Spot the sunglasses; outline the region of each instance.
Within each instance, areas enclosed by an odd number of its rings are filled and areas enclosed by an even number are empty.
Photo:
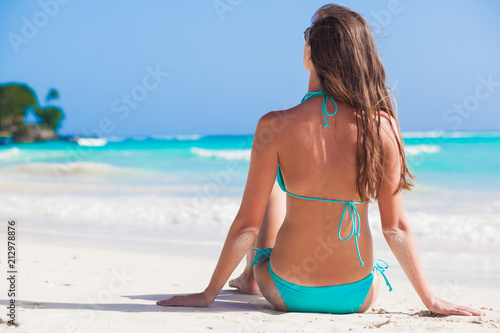
[[[304,32],[304,38],[306,42],[307,42],[309,38],[310,32],[311,27],[308,27]]]

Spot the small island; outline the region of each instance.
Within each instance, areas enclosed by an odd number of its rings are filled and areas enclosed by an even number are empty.
[[[56,131],[61,125],[61,121],[65,118],[62,109],[51,103],[59,98],[59,93],[54,89],[50,89],[45,99],[48,105],[43,107],[39,104],[38,99],[33,90],[28,85],[19,83],[0,84],[0,145],[5,144],[10,144],[14,142],[29,142],[59,139]]]

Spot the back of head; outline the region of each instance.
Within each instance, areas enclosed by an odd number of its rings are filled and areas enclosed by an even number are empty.
[[[311,48],[311,59],[323,87],[334,99],[348,104],[354,107],[368,112],[366,103],[377,98],[381,89],[387,91],[385,84],[385,72],[381,62],[370,30],[364,18],[359,14],[345,7],[330,4],[322,7],[315,13],[308,41]]]
[[[358,142],[358,192],[362,200],[377,198],[377,193],[379,189],[384,171],[384,150],[380,134],[380,120],[381,112],[385,112],[395,123],[397,127],[392,130],[399,139],[398,145],[402,164],[401,179],[397,190],[410,189],[412,176],[406,165],[404,148],[397,119],[397,115],[391,103],[391,94],[386,85],[386,76],[385,71],[377,51],[371,31],[365,19],[359,14],[343,6],[333,4],[329,4],[320,8],[313,17],[308,40],[311,50],[311,60],[320,81],[323,91],[336,101],[345,103],[355,109],[357,114]]]

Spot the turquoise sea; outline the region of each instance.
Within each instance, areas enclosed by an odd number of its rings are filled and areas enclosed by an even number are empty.
[[[224,135],[190,135],[154,137],[108,137],[106,145],[98,147],[81,146],[74,142],[61,140],[35,143],[26,143],[0,147],[0,215],[23,217],[25,227],[35,233],[69,234],[80,233],[96,237],[94,230],[98,228],[116,236],[162,238],[172,238],[172,228],[179,226],[213,226],[224,234],[237,212],[247,177],[252,139],[251,135],[230,136]],[[415,190],[404,193],[406,210],[417,238],[491,244],[500,242],[500,132],[412,132],[403,134],[409,163],[417,179]],[[380,224],[375,204],[370,206],[370,222],[375,230]]]
[[[19,180],[68,182],[107,183],[134,185],[142,184],[181,185],[201,185],[218,180],[218,174],[230,173],[225,170],[229,167],[234,169],[229,180],[220,179],[218,183],[223,183],[220,195],[240,194],[245,183],[253,137],[249,135],[232,136],[222,135],[203,136],[199,135],[185,136],[107,138],[107,144],[101,147],[80,146],[76,143],[64,140],[33,143],[26,143],[0,147],[0,176]],[[455,132],[451,133],[423,132],[404,133],[408,161],[414,173],[418,177],[417,184],[431,187],[460,190],[496,191],[500,189],[500,132]]]

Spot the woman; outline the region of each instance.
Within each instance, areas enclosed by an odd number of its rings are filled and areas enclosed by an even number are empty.
[[[255,294],[260,292],[276,310],[339,313],[363,312],[370,308],[377,298],[379,280],[376,271],[380,271],[389,287],[389,283],[383,274],[386,263],[374,259],[372,240],[368,220],[368,205],[371,198],[378,201],[384,237],[423,302],[430,311],[443,314],[478,315],[483,313],[469,307],[459,306],[435,297],[429,288],[403,207],[401,191],[411,189],[413,177],[406,165],[404,149],[396,113],[390,101],[390,94],[385,83],[385,73],[368,26],[363,17],[351,10],[337,5],[325,5],[315,13],[311,26],[305,32],[304,67],[310,74],[308,92],[302,103],[288,110],[271,112],[259,119],[255,133],[247,182],[239,211],[231,227],[210,283],[203,293],[175,297],[156,303],[165,306],[207,306],[212,303],[243,257],[247,253],[247,265],[242,275],[228,284],[244,293]]]

